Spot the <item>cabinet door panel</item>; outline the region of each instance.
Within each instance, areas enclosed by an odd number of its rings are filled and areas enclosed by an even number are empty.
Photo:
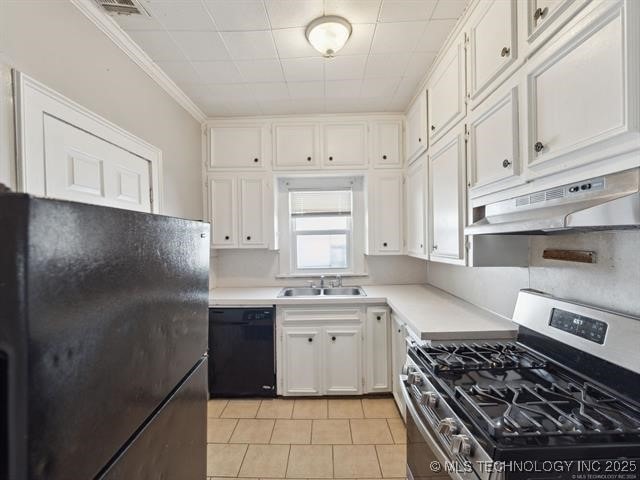
[[[391,357],[392,361],[392,390],[394,398],[403,418],[406,418],[406,408],[401,390],[400,382],[400,378],[406,359],[406,355],[407,351],[405,338],[406,332],[404,324],[399,320],[397,316],[392,314],[392,353]]]
[[[240,231],[240,243],[245,246],[267,246],[268,219],[267,214],[269,202],[267,191],[268,186],[266,180],[262,177],[241,177],[239,181],[240,183],[240,222],[241,226]]]
[[[284,384],[285,392],[290,395],[317,395],[321,393],[321,375],[320,371],[321,361],[321,345],[320,330],[311,328],[284,328],[283,334],[284,338]]]
[[[361,371],[361,327],[353,327],[351,328],[327,328],[325,332],[325,353],[324,357],[325,373],[325,390],[327,394],[356,394],[361,393],[362,378]]]
[[[374,180],[373,187],[369,193],[371,200],[371,208],[373,212],[374,226],[373,244],[370,249],[370,253],[389,254],[398,254],[402,252],[403,245],[402,240],[403,195],[402,174],[397,174],[377,175]]]
[[[212,246],[217,247],[231,247],[239,245],[236,236],[237,229],[236,194],[236,182],[234,178],[230,177],[216,177],[209,180],[209,220],[211,224],[212,234]]]
[[[425,243],[425,215],[426,201],[425,194],[426,187],[425,183],[426,179],[426,175],[424,162],[419,161],[409,169],[405,183],[407,208],[407,249],[409,254],[419,256],[424,256],[426,252]]]
[[[263,165],[263,126],[217,126],[210,129],[210,168],[261,168]]]
[[[367,343],[368,347],[367,358],[367,392],[386,392],[391,390],[390,379],[390,326],[389,311],[385,308],[369,308],[367,311]]]
[[[494,79],[511,64],[517,59],[517,51],[515,47],[516,17],[516,6],[513,0],[494,0],[482,4],[482,9],[474,19],[471,26],[469,39],[470,47],[470,92],[473,99],[487,88]]]
[[[374,124],[374,166],[377,168],[402,168],[402,150],[401,145],[402,121],[381,121]]]
[[[422,151],[427,147],[427,135],[426,131],[427,115],[427,106],[426,93],[424,90],[416,99],[407,112],[406,125],[405,145],[406,155],[408,163],[417,158]]]
[[[463,243],[465,174],[464,169],[464,132],[455,130],[434,146],[431,158],[429,177],[430,183],[433,230],[433,240],[431,254],[431,260],[436,261],[440,260],[455,263],[463,263],[464,256]]]
[[[469,119],[469,151],[471,162],[471,181],[473,187],[487,184],[511,177],[519,172],[518,139],[518,133],[517,86],[500,96],[496,100],[487,100],[480,110]]]
[[[314,125],[274,125],[274,166],[286,168],[297,167],[313,167],[318,165],[317,144],[317,127]]]
[[[329,124],[324,126],[324,154],[323,165],[336,167],[343,166],[348,167],[363,166],[367,164],[366,123],[355,123],[351,124]]]

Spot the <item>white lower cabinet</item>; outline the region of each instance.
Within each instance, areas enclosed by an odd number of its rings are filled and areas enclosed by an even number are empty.
[[[389,308],[384,307],[369,307],[366,311],[366,323],[365,340],[366,348],[364,365],[366,366],[365,375],[365,387],[366,393],[383,392],[391,392],[390,375],[390,318]]]
[[[402,375],[407,353],[406,335],[407,331],[405,323],[396,315],[391,313],[391,340],[392,384],[392,392],[397,405],[404,419],[406,419],[406,407],[401,390],[400,377]]]
[[[285,395],[312,395],[321,393],[321,346],[322,338],[320,329],[303,327],[285,327],[282,331],[282,343],[283,367],[285,368],[284,383]]]
[[[361,363],[362,359],[362,327],[357,325],[352,327],[327,327],[324,331],[324,362],[323,369],[325,373],[325,393],[340,395],[361,393],[362,383]]]

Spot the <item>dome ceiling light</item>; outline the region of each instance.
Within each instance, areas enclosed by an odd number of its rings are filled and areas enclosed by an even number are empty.
[[[343,48],[350,36],[352,31],[352,25],[345,19],[338,16],[323,16],[312,21],[308,26],[305,33],[309,43],[325,57],[333,57],[339,50]]]

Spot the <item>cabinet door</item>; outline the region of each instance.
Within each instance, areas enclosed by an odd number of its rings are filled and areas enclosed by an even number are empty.
[[[397,405],[403,417],[406,418],[406,408],[401,390],[400,379],[406,359],[407,350],[405,338],[406,332],[404,324],[396,315],[392,314],[392,341],[391,345],[392,349],[392,392]]]
[[[427,106],[426,91],[423,91],[416,99],[407,112],[406,122],[405,143],[405,149],[408,163],[416,159],[427,147],[427,134],[426,130],[427,120]]]
[[[374,133],[373,140],[374,146],[373,151],[374,167],[379,168],[401,168],[403,163],[402,156],[401,140],[402,136],[402,121],[378,121],[373,124],[373,129]]]
[[[403,178],[401,173],[384,174],[372,175],[372,182],[369,193],[370,199],[370,205],[369,212],[372,220],[373,234],[370,240],[369,254],[401,254],[403,249],[402,221],[403,213]]]
[[[319,329],[313,328],[304,328],[284,327],[283,332],[284,347],[283,356],[284,386],[286,395],[319,395],[321,391],[321,346],[322,340]]]
[[[362,392],[361,353],[361,345],[362,341],[361,326],[345,328],[327,327],[325,331],[325,344],[324,367],[325,391],[328,394],[358,394]]]
[[[470,82],[469,89],[471,98],[475,99],[486,90],[489,85],[517,59],[517,29],[516,6],[515,0],[490,0],[481,4],[478,11],[473,16],[470,22],[469,37],[469,76]]]
[[[464,236],[463,232],[465,204],[465,166],[464,132],[463,128],[457,128],[444,137],[432,149],[429,174],[432,216],[432,244],[429,258],[433,261],[464,264]]]
[[[457,39],[444,54],[441,61],[436,68],[429,82],[428,89],[429,131],[430,145],[444,134],[460,121],[466,113],[465,94],[465,68],[464,45],[464,36],[460,35]]]
[[[426,254],[425,228],[426,194],[426,169],[423,161],[419,160],[410,167],[407,173],[405,182],[406,196],[406,237],[408,255],[424,258]]]
[[[532,50],[546,41],[568,20],[578,11],[587,4],[590,0],[528,0],[525,12],[526,17],[526,34],[529,47]]]
[[[475,112],[469,118],[469,150],[471,171],[470,176],[471,186],[475,187],[489,184],[513,177],[519,173],[519,145],[518,128],[519,124],[517,103],[518,97],[518,87],[516,86],[506,91],[491,97]]]
[[[263,154],[264,152],[263,144],[265,135],[264,134],[264,126],[252,125],[246,126],[215,126],[211,128],[209,132],[210,138],[210,153],[209,168],[262,168],[264,164]]]
[[[531,109],[529,113],[529,135],[527,148],[529,167],[537,173],[550,173],[579,167],[598,160],[613,161],[616,155],[638,148],[639,135],[638,122],[638,57],[630,56],[628,42],[637,37],[637,21],[639,4],[635,2],[602,2],[593,4],[593,8],[564,29],[554,42],[543,47],[530,62],[527,70],[528,104]]]
[[[209,177],[209,220],[211,224],[212,234],[212,247],[217,248],[230,248],[237,247],[239,243],[237,237],[237,210],[236,179],[230,175],[226,177]]]
[[[317,138],[317,126],[312,124],[304,124],[302,125],[274,125],[274,167],[278,168],[313,167],[318,167]]]
[[[367,127],[366,123],[346,123],[342,124],[328,124],[323,127],[324,141],[324,152],[323,165],[333,167],[354,167],[365,166],[367,163],[367,139],[366,133]]]
[[[390,379],[390,326],[389,309],[381,307],[367,308],[367,319],[366,336],[367,340],[366,369],[366,381],[367,393],[376,392],[387,392],[391,390]]]
[[[263,176],[244,176],[239,178],[240,198],[239,208],[240,218],[240,245],[246,247],[257,247],[268,248],[268,242],[270,201],[268,193],[269,187],[267,178]]]

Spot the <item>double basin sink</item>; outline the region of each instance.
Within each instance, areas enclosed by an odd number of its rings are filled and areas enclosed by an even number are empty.
[[[329,287],[325,288],[307,287],[296,287],[292,288],[283,288],[277,297],[307,297],[330,296],[367,296],[361,287]]]

